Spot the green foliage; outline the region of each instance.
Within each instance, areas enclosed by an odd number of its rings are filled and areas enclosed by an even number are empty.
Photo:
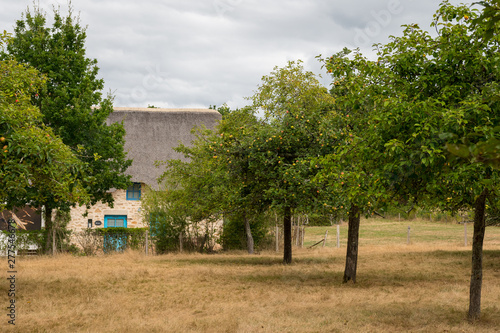
[[[180,240],[182,236],[183,250],[190,251],[209,252],[213,251],[214,239],[214,230],[213,226],[217,219],[205,205],[213,205],[208,202],[210,198],[210,190],[205,191],[200,188],[201,194],[194,193],[195,189],[191,187],[193,183],[187,183],[184,172],[195,171],[188,168],[190,164],[178,161],[168,161],[176,166],[170,167],[171,172],[168,177],[166,173],[163,178],[165,182],[163,190],[156,191],[151,189],[145,192],[142,198],[142,205],[143,219],[148,222],[151,238],[155,244],[156,253],[165,253],[180,250]],[[200,179],[196,179],[196,184],[202,185]],[[186,187],[175,187],[185,183]],[[205,185],[212,186],[210,183]]]
[[[226,216],[224,220],[223,230],[221,236],[221,244],[224,250],[243,250],[247,249],[247,238],[244,226],[243,217],[241,212]],[[272,236],[269,232],[271,226],[266,214],[260,214],[251,218],[250,222],[250,226],[256,250],[257,249],[263,249],[268,248],[270,243],[272,242]]]
[[[498,25],[500,21],[500,0],[487,0],[485,1],[480,1],[473,4],[478,4],[484,7],[481,15],[473,19],[472,23],[474,27],[478,27],[485,32],[483,32],[483,37],[486,42],[494,38],[497,38],[499,29],[498,30]],[[466,18],[469,19],[469,17]]]
[[[173,215],[170,215],[165,212],[158,211],[150,214],[149,221],[149,227],[151,231],[152,240],[155,242],[155,248],[157,253],[166,253],[180,250],[180,235],[185,233],[186,220]]]
[[[204,221],[215,221],[223,216],[229,221],[223,234],[226,247],[239,246],[246,216],[260,216],[274,208],[280,214],[289,209],[305,210],[316,205],[322,189],[309,181],[320,168],[310,160],[331,150],[331,142],[335,140],[333,131],[321,127],[322,121],[330,116],[334,100],[313,73],[305,71],[300,62],[290,62],[285,68],[277,68],[268,76],[262,77],[262,84],[251,99],[253,105],[237,110],[231,110],[225,105],[217,109],[224,115],[216,131],[198,130],[196,139],[189,147],[182,145],[175,150],[184,154],[188,161],[166,161],[167,169],[160,180],[164,191],[159,201],[152,200],[144,214],[163,212],[170,228],[177,225],[176,217],[190,225]],[[250,228],[259,242],[261,227],[256,218],[252,219]],[[263,111],[265,115],[264,121],[257,117]]]
[[[334,116],[333,108],[334,100],[319,82],[313,73],[305,71],[300,63],[289,62],[285,68],[275,68],[271,74],[262,78],[262,84],[252,98],[252,110],[254,114],[262,110],[265,115],[265,121],[256,128],[255,132],[245,136],[245,146],[248,158],[249,169],[254,177],[263,188],[263,199],[281,212],[287,207],[300,210],[306,210],[316,204],[316,200],[322,189],[308,181],[319,171],[319,166],[311,162],[312,158],[323,155],[332,150],[331,146],[336,140],[334,130],[325,130],[321,125],[325,118]]]
[[[232,111],[228,105],[224,103],[224,104],[219,107],[218,107],[215,105],[212,106],[211,104],[209,107],[209,109],[212,109],[218,111],[222,116],[224,118],[232,112]]]
[[[39,90],[45,86],[45,78],[38,73],[35,69],[12,60],[2,60],[0,64],[0,124],[0,185],[0,210],[4,207],[23,206],[27,203],[37,204],[46,200],[49,194],[55,202],[64,202],[68,201],[83,203],[88,201],[87,192],[78,177],[84,173],[85,166],[51,129],[42,124],[42,115],[39,109],[30,103],[31,98],[37,98]]]
[[[394,201],[405,204],[416,202],[422,207],[430,206],[445,210],[469,209],[485,186],[494,188],[498,175],[482,163],[481,158],[463,159],[454,157],[449,152],[467,157],[469,151],[477,155],[487,155],[485,147],[496,143],[499,122],[498,101],[498,44],[495,38],[485,42],[481,37],[483,27],[471,24],[477,14],[467,6],[452,6],[445,0],[436,14],[434,24],[439,36],[433,37],[415,25],[405,26],[402,37],[392,37],[387,45],[376,45],[378,61],[370,61],[357,52],[343,51],[323,61],[334,82],[331,91],[335,98],[338,112],[344,115],[330,120],[332,125],[342,128],[353,138],[339,146],[334,155],[329,155],[319,162],[325,167],[318,181],[326,181],[351,201],[356,197],[358,205],[366,207],[368,211],[389,205]],[[484,161],[495,156],[483,156]]]
[[[46,17],[40,8],[35,6],[33,14],[28,10],[16,24],[13,37],[8,40],[0,55],[4,59],[12,59],[35,68],[47,78],[45,85],[33,84],[21,91],[24,105],[23,116],[29,115],[27,106],[31,104],[41,112],[43,123],[54,131],[44,135],[32,127],[30,132],[25,134],[38,141],[33,145],[26,145],[30,150],[28,156],[38,153],[42,160],[43,166],[37,165],[36,170],[42,175],[32,178],[45,180],[37,183],[27,177],[16,179],[17,175],[13,172],[7,173],[10,188],[18,181],[29,184],[20,186],[21,191],[29,187],[31,193],[11,194],[19,207],[27,203],[37,207],[44,206],[46,226],[49,231],[46,245],[49,249],[52,225],[52,210],[58,208],[66,209],[75,204],[94,204],[101,201],[112,206],[113,202],[112,194],[107,191],[111,188],[126,189],[130,182],[130,177],[123,174],[130,163],[123,149],[125,132],[122,124],[106,125],[106,120],[112,111],[112,95],[102,99],[103,80],[97,78],[98,71],[97,60],[86,58],[84,45],[87,34],[78,19],[73,16],[71,7],[66,18],[54,7],[54,22],[52,28],[46,27]],[[41,146],[64,155],[54,160],[50,154],[44,156]],[[16,103],[22,102],[17,95],[19,89],[15,86],[8,97]],[[17,163],[26,159],[24,155],[1,159],[4,161]],[[70,149],[59,149],[60,141],[54,141],[55,136],[60,137],[62,141]],[[13,150],[4,149],[3,154],[14,152],[18,155],[22,153],[20,148]],[[53,188],[65,188],[66,196]],[[55,186],[49,186],[49,180],[54,180]],[[61,169],[56,172],[51,171],[57,168]],[[7,202],[11,205],[12,197]]]
[[[69,207],[65,207],[64,209],[58,209],[55,213],[53,221],[52,230],[48,229],[44,229],[46,233],[46,239],[51,240],[55,234],[55,241],[54,241],[56,249],[62,252],[71,252],[75,253],[77,249],[71,242],[71,237],[72,231],[67,229],[67,226],[71,219],[71,216]],[[53,246],[46,241],[46,247]],[[49,248],[45,248],[45,252],[50,252]]]
[[[76,240],[81,249],[81,253],[88,256],[95,255],[102,252],[105,253],[121,252],[126,249],[141,250],[145,247],[146,233],[149,228],[127,228],[118,227],[114,228],[103,228],[85,229],[75,233]]]
[[[27,231],[18,229],[15,233],[16,237],[15,240],[14,245],[17,250],[27,250],[31,246],[37,249],[43,249],[45,242],[46,232],[43,230],[33,230]],[[0,244],[0,253],[7,253],[7,246],[9,245],[7,241],[3,242],[3,240]],[[2,230],[3,235],[7,238],[9,234],[9,230]]]
[[[304,211],[316,205],[323,189],[309,181],[319,171],[319,166],[311,161],[315,156],[322,155],[331,150],[331,143],[335,142],[334,131],[328,130],[322,131],[321,125],[325,118],[331,116],[334,100],[328,93],[327,89],[321,85],[314,74],[305,70],[300,62],[290,62],[283,68],[275,68],[269,75],[262,78],[262,83],[250,99],[252,103],[249,107],[226,114],[218,129],[218,135],[210,139],[210,148],[220,170],[226,169],[227,181],[224,187],[226,191],[224,198],[226,211],[237,211],[244,216],[251,216],[272,209],[284,217],[284,224],[290,224],[289,213],[292,209]],[[291,245],[288,240],[284,256],[287,263],[291,261]],[[262,121],[256,117],[263,112],[265,117]]]
[[[71,7],[67,16],[63,16],[58,10],[54,8],[54,22],[51,28],[46,26],[46,16],[39,7],[35,7],[33,14],[28,10],[16,24],[13,37],[6,47],[3,57],[12,57],[18,61],[36,68],[47,77],[47,86],[35,88],[27,97],[42,111],[44,123],[52,128],[55,134],[61,137],[64,143],[73,149],[84,166],[84,170],[76,174],[78,181],[83,184],[92,204],[101,201],[112,204],[112,195],[106,191],[110,188],[120,188],[124,189],[129,185],[129,177],[122,174],[132,161],[127,160],[123,148],[125,131],[121,124],[106,125],[106,119],[112,111],[112,96],[102,98],[103,80],[97,78],[98,71],[97,60],[85,57],[85,45],[86,33],[78,19],[73,16]],[[33,204],[44,205],[49,209],[79,202],[72,198],[61,200],[54,195],[51,187],[38,186],[37,190],[41,192],[39,201]]]

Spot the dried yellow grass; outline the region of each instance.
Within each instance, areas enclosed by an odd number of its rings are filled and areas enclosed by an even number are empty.
[[[357,285],[341,283],[344,265],[345,249],[327,248],[308,250],[294,248],[294,264],[287,266],[281,265],[282,255],[271,252],[250,256],[241,252],[212,255],[180,254],[149,256],[135,252],[95,257],[76,257],[65,255],[54,257],[17,258],[17,317],[15,329],[7,324],[6,309],[0,322],[0,331],[27,332],[341,332],[498,332],[500,325],[500,246],[485,246],[482,319],[479,323],[471,324],[466,321],[470,272],[470,250],[459,246],[433,244],[409,245],[361,246],[359,251],[358,280]],[[0,294],[6,295],[8,287],[5,279],[1,279]],[[7,261],[3,258],[0,262],[7,272]],[[7,296],[1,298],[7,307]]]

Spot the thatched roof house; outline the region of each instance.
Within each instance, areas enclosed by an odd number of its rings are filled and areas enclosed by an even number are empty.
[[[125,149],[128,153],[128,158],[133,159],[133,163],[126,172],[132,176],[132,181],[144,183],[157,189],[157,178],[164,172],[164,168],[156,168],[153,162],[174,159],[183,159],[182,155],[175,152],[172,148],[178,146],[180,142],[188,146],[195,136],[190,133],[193,127],[203,125],[208,128],[214,128],[222,116],[216,110],[206,109],[180,109],[146,108],[115,107],[113,113],[108,117],[108,124],[123,121],[126,132],[125,141]]]
[[[68,229],[79,230],[89,227],[124,227],[133,228],[145,226],[141,210],[141,196],[147,185],[158,190],[157,178],[165,171],[165,167],[155,168],[155,161],[164,161],[174,159],[184,159],[183,155],[175,152],[172,148],[176,147],[181,143],[188,145],[196,138],[190,131],[196,126],[214,129],[221,117],[217,111],[209,109],[175,109],[115,107],[113,112],[107,119],[108,124],[119,122],[123,122],[126,132],[125,139],[125,150],[133,161],[131,166],[126,171],[132,178],[133,184],[126,190],[110,189],[114,199],[114,206],[110,207],[100,202],[88,209],[84,206],[76,207],[71,210],[71,220],[68,225]]]

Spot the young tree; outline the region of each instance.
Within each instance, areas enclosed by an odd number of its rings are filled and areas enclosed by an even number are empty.
[[[336,140],[333,131],[320,132],[320,126],[325,117],[332,116],[334,100],[328,93],[327,89],[320,84],[313,72],[304,71],[300,62],[289,62],[284,68],[275,68],[271,74],[262,78],[262,82],[255,95],[251,99],[253,103],[252,107],[255,113],[261,111],[265,114],[263,123],[254,134],[248,147],[249,165],[251,171],[259,181],[264,184],[264,200],[268,201],[271,207],[281,212],[283,217],[284,233],[284,252],[283,263],[290,264],[292,260],[291,219],[293,210],[315,205],[315,198],[319,197],[323,189],[318,187],[310,181],[320,168],[311,159],[325,154],[331,150],[330,144]]]
[[[248,135],[254,132],[259,125],[256,117],[247,108],[232,111],[224,106],[224,117],[215,131],[197,129],[197,138],[189,146],[181,145],[174,150],[185,155],[186,161],[176,160],[166,161],[167,168],[160,181],[167,191],[159,206],[168,207],[169,212],[175,211],[173,207],[180,207],[184,213],[185,221],[189,219],[190,223],[220,219],[222,217],[231,219],[232,223],[238,222],[234,219],[242,219],[247,239],[247,248],[249,253],[254,253],[254,243],[250,225],[253,216],[259,215],[259,209],[264,207],[259,200],[261,191],[254,190],[261,184],[255,181],[249,170],[246,144]]]
[[[326,59],[319,57],[332,77],[333,83],[329,93],[335,98],[335,106],[336,116],[329,117],[323,124],[324,129],[336,129],[335,136],[337,140],[330,153],[319,157],[317,163],[322,166],[320,172],[315,176],[314,181],[319,184],[326,183],[330,191],[329,196],[325,198],[327,205],[335,210],[348,215],[348,235],[345,266],[343,282],[356,282],[358,247],[359,241],[360,215],[373,213],[375,202],[382,201],[387,192],[376,175],[376,170],[379,166],[382,158],[382,152],[369,142],[373,141],[373,132],[367,130],[372,122],[377,99],[384,95],[381,83],[383,79],[381,69],[372,62],[364,58],[358,51],[352,52],[348,48]]]
[[[264,183],[252,169],[250,164],[252,160],[249,154],[249,148],[253,143],[252,138],[262,125],[249,107],[232,111],[227,108],[218,109],[223,115],[222,121],[218,127],[217,136],[212,139],[210,147],[214,154],[214,158],[226,173],[225,177],[226,181],[227,191],[223,197],[225,216],[229,218],[232,224],[236,220],[242,220],[246,238],[247,250],[249,254],[254,254],[254,239],[251,228],[252,219],[261,217],[268,206],[263,196],[264,188]]]
[[[216,135],[213,131],[205,128],[196,128],[191,131],[197,137],[188,146],[183,144],[173,149],[184,155],[185,160],[169,160],[158,164],[166,166],[166,170],[158,180],[159,186],[159,191],[149,191],[144,198],[144,214],[146,219],[150,220],[152,229],[155,224],[166,226],[171,231],[169,236],[178,239],[190,229],[196,234],[200,230],[199,225],[205,228],[202,236],[206,241],[210,237],[211,230],[209,226],[219,220],[223,214],[226,198],[231,196],[232,189],[226,185],[228,182],[226,170],[213,156],[211,147],[213,139]],[[208,242],[203,242],[202,246],[198,250],[203,251]],[[163,220],[156,221],[159,214],[163,216]]]
[[[484,138],[497,140],[498,133],[495,129],[500,123],[499,102],[498,38],[483,39],[485,26],[471,23],[477,15],[468,6],[453,6],[444,0],[434,18],[438,36],[432,37],[416,25],[406,26],[402,37],[392,37],[392,41],[385,45],[377,45],[379,59],[375,61],[351,62],[352,68],[348,73],[367,73],[363,84],[352,91],[361,98],[361,102],[370,101],[371,108],[362,145],[377,159],[378,166],[373,169],[373,183],[384,184],[385,191],[397,197],[450,210],[473,209],[475,213],[469,316],[470,320],[478,320],[480,313],[482,250],[486,202],[492,207],[497,207],[498,172],[486,164],[450,157],[445,145],[451,150],[462,144],[478,144]],[[327,68],[333,72],[337,69],[337,60],[327,61]],[[351,80],[351,75],[345,75],[345,80]]]
[[[393,71],[398,77],[396,88],[407,94],[406,100],[411,102],[414,112],[420,114],[419,121],[414,122],[413,139],[409,142],[407,138],[402,149],[410,148],[420,156],[421,171],[426,169],[433,174],[433,180],[427,182],[426,189],[429,194],[440,196],[439,205],[449,209],[471,208],[475,211],[469,312],[469,320],[479,320],[482,278],[482,250],[485,228],[486,201],[493,208],[498,206],[497,192],[499,173],[483,163],[471,163],[467,160],[446,158],[442,148],[446,139],[449,148],[461,143],[476,145],[483,140],[499,139],[495,128],[500,125],[500,116],[498,99],[500,95],[499,82],[500,77],[498,52],[499,48],[498,38],[486,39],[482,38],[485,27],[471,23],[476,14],[467,6],[452,6],[445,0],[435,16],[435,25],[440,33],[438,37],[432,38],[415,28],[407,30],[405,36],[389,44],[381,55],[384,60],[394,64]],[[400,139],[396,144],[404,143]]]
[[[283,217],[284,229],[284,263],[289,264],[292,260],[291,220],[293,210],[304,210],[316,204],[316,199],[321,197],[323,189],[310,181],[319,168],[311,159],[330,151],[332,142],[336,142],[334,130],[318,131],[325,117],[331,116],[334,101],[312,72],[305,72],[300,63],[290,62],[285,68],[277,68],[268,76],[263,77],[263,83],[251,99],[253,103],[250,107],[226,113],[215,135],[204,136],[190,147],[179,147],[178,151],[185,153],[191,162],[169,161],[170,170],[166,173],[168,178],[181,179],[179,188],[185,193],[180,196],[186,198],[202,198],[204,212],[212,214],[217,211],[227,214],[237,212],[242,216],[247,236],[248,251],[252,252],[252,237],[250,227],[250,215],[272,209],[278,210]],[[257,114],[264,111],[264,119],[258,119]]]
[[[125,189],[129,184],[129,177],[123,174],[132,161],[126,159],[126,155],[123,149],[125,131],[121,124],[106,125],[106,119],[113,110],[111,96],[102,98],[103,80],[97,78],[98,69],[96,60],[87,58],[85,54],[85,45],[86,33],[78,19],[74,17],[71,7],[67,16],[63,16],[58,10],[54,8],[54,22],[52,28],[46,27],[46,17],[40,8],[34,7],[34,14],[28,10],[16,24],[13,41],[7,46],[7,53],[18,61],[36,68],[47,76],[47,86],[32,97],[32,103],[40,109],[43,115],[43,122],[52,128],[56,135],[60,136],[65,144],[71,147],[81,161],[85,163],[85,173],[79,174],[79,179],[88,191],[92,204],[101,201],[112,205],[112,195],[106,191],[111,188]],[[47,229],[51,229],[51,215],[52,209],[74,204],[75,201],[60,201],[52,194],[52,188],[38,188],[44,200],[39,202],[45,206]]]

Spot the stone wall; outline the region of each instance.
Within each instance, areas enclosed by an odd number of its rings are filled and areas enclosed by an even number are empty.
[[[69,230],[79,231],[87,228],[88,219],[92,219],[93,228],[104,228],[104,215],[127,215],[127,227],[132,228],[147,227],[146,223],[143,223],[142,214],[140,210],[141,206],[141,200],[126,200],[126,190],[115,190],[112,194],[114,198],[114,207],[112,208],[100,202],[88,209],[88,216],[82,216],[87,211],[85,206],[81,206],[71,209],[71,220],[67,227]],[[143,194],[145,189],[145,185],[141,183],[141,193]],[[95,223],[97,221],[101,221],[101,225],[96,227]]]

